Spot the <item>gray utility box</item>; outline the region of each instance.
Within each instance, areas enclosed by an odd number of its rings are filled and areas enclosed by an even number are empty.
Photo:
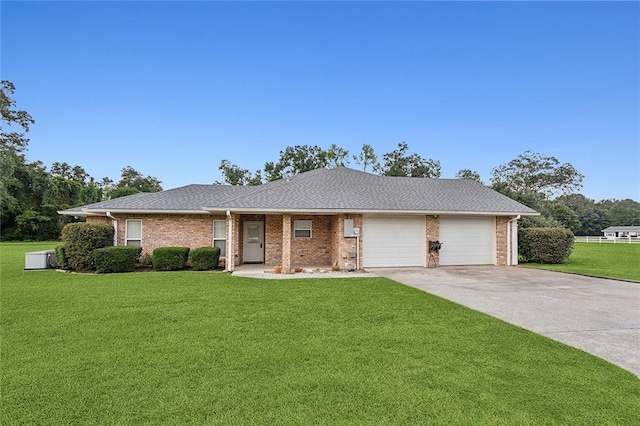
[[[50,268],[57,267],[57,264],[55,252],[56,251],[51,250],[47,251],[25,253],[25,270],[44,269]]]

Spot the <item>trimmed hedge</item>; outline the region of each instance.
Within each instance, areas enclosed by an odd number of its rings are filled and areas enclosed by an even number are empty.
[[[62,229],[61,238],[64,246],[65,258],[65,264],[69,269],[77,271],[87,271],[94,270],[93,251],[97,249],[113,245],[114,227],[104,224],[96,224],[82,222],[68,224]]]
[[[138,260],[142,251],[142,247],[124,246],[120,246],[116,247],[108,247],[97,249],[93,252],[94,261],[97,273],[109,273],[132,272],[135,270],[137,260]]]
[[[152,263],[153,269],[164,271],[179,270],[183,269],[188,258],[190,249],[187,247],[160,247],[153,250]]]
[[[55,247],[56,260],[58,264],[58,268],[63,269],[67,269],[66,251],[64,245],[59,245]]]
[[[191,266],[193,270],[211,270],[218,266],[220,255],[220,248],[216,247],[201,247],[190,251],[189,259]]]
[[[518,231],[518,249],[520,254],[525,262],[549,264],[556,264],[563,263],[571,254],[575,240],[574,235],[569,229],[563,228],[520,228]]]

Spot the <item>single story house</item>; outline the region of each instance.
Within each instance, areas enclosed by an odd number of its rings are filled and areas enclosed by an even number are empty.
[[[260,263],[283,266],[284,271],[296,266],[337,265],[342,269],[476,264],[517,265],[517,221],[521,216],[539,213],[473,180],[385,177],[343,167],[333,169],[319,169],[258,186],[190,185],[155,193],[142,193],[65,210],[59,214],[86,218],[87,222],[111,224],[115,229],[114,245],[137,245],[148,253],[160,246],[219,247],[227,270],[246,263]],[[438,252],[429,249],[436,240],[442,244]]]
[[[615,238],[636,238],[640,236],[640,226],[611,226],[606,228],[601,231],[606,238],[614,239]]]

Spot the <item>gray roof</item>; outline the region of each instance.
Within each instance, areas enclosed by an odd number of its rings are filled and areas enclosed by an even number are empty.
[[[610,226],[610,227],[604,229],[600,232],[640,232],[640,226]]]
[[[473,180],[385,177],[341,167],[334,169],[319,169],[303,173],[293,177],[251,187],[220,185],[191,185],[161,192],[138,194],[67,210],[61,214],[98,214],[109,211],[149,212],[153,211],[206,213],[206,211],[298,211],[329,212],[333,211],[356,212],[381,212],[482,214],[535,215],[535,211]]]

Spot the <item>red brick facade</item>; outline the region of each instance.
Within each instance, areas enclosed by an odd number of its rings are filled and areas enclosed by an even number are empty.
[[[356,259],[357,238],[344,237],[344,220],[348,218],[353,219],[354,227],[360,228],[360,239],[366,235],[361,214],[313,215],[272,214],[252,215],[232,214],[233,238],[232,254],[235,266],[244,263],[243,255],[244,225],[245,221],[258,221],[264,223],[264,264],[271,266],[281,265],[285,271],[297,266],[322,265],[338,265],[340,269],[356,267],[358,257],[362,266],[363,247],[360,243],[360,252]],[[117,220],[117,245],[125,245],[126,219],[142,219],[142,241],[143,253],[152,253],[155,248],[166,246],[183,246],[193,248],[213,245],[213,220],[225,220],[228,234],[230,222],[224,215],[150,214],[131,215],[127,214],[114,214]],[[508,239],[507,234],[509,217],[495,217],[496,264],[501,267],[507,264]],[[439,220],[437,216],[425,215],[426,241],[434,241],[439,239]],[[310,220],[312,224],[311,238],[295,238],[294,233],[294,224],[296,220]],[[428,253],[428,246],[426,263],[429,267],[439,265],[438,253]],[[86,222],[114,224],[112,220],[105,217],[89,216]]]
[[[427,245],[429,241],[439,241],[439,218],[436,216],[425,216],[426,224],[426,235]],[[430,253],[428,245],[427,246],[426,252],[427,256],[427,261],[426,263],[427,267],[434,267],[439,265],[439,252],[434,252]]]
[[[179,246],[195,248],[213,245],[213,220],[225,220],[225,216],[198,215],[142,214],[138,215],[124,214],[112,214],[117,220],[117,246],[126,245],[126,219],[142,219],[142,241],[143,253],[152,253],[155,248],[167,246]],[[113,221],[104,217],[94,217],[88,216],[86,222],[95,223],[107,223],[113,226]]]
[[[507,266],[507,251],[512,248],[509,248],[507,243],[508,239],[507,237],[509,217],[496,217],[495,224],[496,222],[496,266]]]

